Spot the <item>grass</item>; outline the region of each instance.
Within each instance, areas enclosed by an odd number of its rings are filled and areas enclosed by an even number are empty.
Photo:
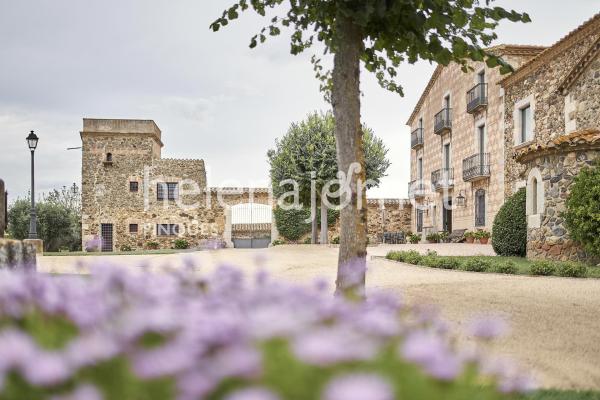
[[[457,260],[460,264],[462,266],[469,260],[475,258],[490,262],[495,265],[495,264],[512,261],[516,267],[515,275],[525,275],[532,276],[531,267],[534,262],[522,257],[491,256],[435,256],[444,259],[450,259]],[[600,267],[588,266],[586,277],[600,279]],[[416,266],[417,263],[410,259],[402,261]],[[389,255],[394,252],[390,252],[386,258],[395,260]],[[492,270],[484,271],[485,272],[496,272]],[[422,266],[422,262],[417,264]],[[462,267],[456,269],[463,269]]]
[[[522,396],[519,400],[600,400],[600,392],[596,391],[578,391],[544,390],[539,390],[530,395],[526,396]]]
[[[146,255],[157,254],[155,255],[164,254],[172,254],[186,251],[187,250],[169,249],[159,249],[157,250],[144,250],[126,251],[104,252],[87,252],[83,251],[63,252],[44,252],[42,256],[85,256],[126,255]]]

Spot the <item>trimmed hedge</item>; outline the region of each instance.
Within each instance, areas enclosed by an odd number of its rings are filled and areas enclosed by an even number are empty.
[[[526,255],[527,234],[526,207],[526,193],[524,188],[518,191],[505,202],[498,212],[494,220],[493,227],[493,236],[492,245],[494,250],[498,255],[505,256],[520,256],[522,257]]]
[[[310,209],[306,208],[285,210],[280,207],[275,207],[274,214],[275,221],[279,234],[286,239],[290,241],[298,241],[303,236],[311,231],[311,223],[304,222],[310,218]],[[336,222],[339,216],[339,211],[330,209],[328,212],[328,226],[333,226]],[[320,208],[317,211],[317,222],[320,226]]]
[[[439,256],[434,252],[429,252],[425,255],[421,255],[418,251],[411,250],[409,251],[392,251],[387,253],[386,258],[391,260],[433,268],[448,269],[459,269],[472,272],[492,272],[504,274],[519,274],[519,269],[516,263],[512,260],[508,260],[500,258],[496,259],[491,257],[463,257]],[[553,276],[583,278],[588,275],[588,268],[585,264],[574,262],[558,262],[543,260],[538,260],[531,263],[528,274],[542,276]]]

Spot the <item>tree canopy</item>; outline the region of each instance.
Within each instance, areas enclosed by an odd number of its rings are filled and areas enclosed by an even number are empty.
[[[292,179],[299,183],[300,191],[300,200],[305,206],[310,202],[311,172],[316,172],[314,177],[318,193],[318,198],[321,189],[325,183],[336,179],[338,168],[334,130],[335,121],[332,112],[315,112],[307,116],[303,121],[292,123],[286,134],[280,139],[276,140],[275,148],[271,149],[267,153],[270,165],[270,174],[274,195],[281,196],[284,192],[294,189],[291,184],[279,185],[285,180]],[[366,175],[368,180],[367,187],[378,186],[382,177],[386,176],[386,172],[391,163],[387,158],[388,150],[382,140],[376,136],[371,129],[364,125],[362,126],[365,148]],[[336,203],[335,199],[330,199],[332,203]]]
[[[507,19],[514,22],[530,22],[529,14],[506,10],[500,7],[489,7],[491,0],[329,0],[239,0],[223,12],[222,16],[209,25],[215,31],[237,19],[242,11],[251,10],[262,16],[269,14],[271,22],[250,38],[250,48],[266,41],[269,36],[279,36],[284,29],[290,30],[290,54],[297,55],[312,47],[317,42],[324,46],[324,54],[336,53],[340,46],[335,20],[341,17],[349,18],[359,29],[363,42],[360,57],[367,71],[375,73],[379,83],[384,88],[403,95],[402,87],[397,81],[397,67],[404,62],[414,63],[420,59],[447,65],[452,62],[459,63],[466,72],[469,68],[468,60],[483,61],[490,67],[499,66],[502,73],[511,72],[511,66],[501,58],[485,50],[497,37],[494,31],[500,20]],[[312,61],[317,78],[322,82],[322,90],[329,92],[332,87],[332,73],[323,67],[321,57],[314,55]]]

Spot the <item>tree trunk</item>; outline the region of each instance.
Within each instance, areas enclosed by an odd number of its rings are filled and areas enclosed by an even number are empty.
[[[327,205],[326,205],[324,196],[322,196],[321,199],[321,214],[320,220],[321,218],[320,225],[321,230],[320,241],[321,245],[323,245],[328,244],[328,220],[327,215],[328,215],[327,211],[328,211]]]
[[[360,65],[360,56],[363,45],[360,27],[354,24],[350,18],[339,15],[335,23],[336,37],[333,73],[332,103],[335,120],[335,132],[338,164],[339,170],[347,174],[350,170],[351,164],[358,163],[361,167],[360,172],[353,172],[346,178],[350,180],[350,191],[344,194],[350,198],[349,204],[341,209],[340,218],[340,242],[336,288],[336,293],[354,297],[363,297],[365,292],[367,218],[365,180],[365,164],[362,132],[360,120],[360,89],[359,85]],[[361,186],[356,185],[360,180]]]
[[[317,206],[316,191],[311,189],[311,244],[316,244],[318,239],[318,233],[317,212]],[[314,186],[314,180],[313,183]]]

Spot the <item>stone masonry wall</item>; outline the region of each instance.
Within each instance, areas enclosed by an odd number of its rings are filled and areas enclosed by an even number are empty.
[[[582,167],[592,165],[594,161],[600,157],[600,150],[582,150],[541,156],[528,162],[525,166],[527,173],[533,168],[538,168],[541,173],[544,192],[544,211],[541,217],[540,227],[528,227],[527,257],[534,259],[547,259],[581,261],[588,261],[588,256],[582,248],[572,241],[567,230],[561,213],[566,210],[565,205],[574,178]]]
[[[0,239],[0,269],[15,269],[19,268],[36,270],[36,249],[32,244],[24,243],[23,241],[6,239]]]
[[[600,36],[600,27],[586,36],[573,41],[571,45],[553,56],[550,60],[517,81],[511,83],[505,87],[504,133],[506,166],[505,170],[505,193],[508,197],[513,193],[524,178],[525,167],[514,160],[515,152],[534,143],[542,145],[562,134],[566,133],[565,118],[565,96],[558,92],[558,87],[566,76]],[[522,144],[516,144],[514,137],[514,122],[513,113],[516,103],[529,97],[533,98],[534,108],[533,116],[534,140]],[[597,81],[593,87],[585,84],[581,84],[581,89],[576,91],[574,95],[579,101],[577,112],[579,118],[577,129],[581,129],[583,125],[594,123],[594,112],[597,120],[598,101],[600,103],[600,95],[597,89]],[[593,71],[585,76],[594,77],[597,73]],[[589,102],[593,97],[595,106]]]

